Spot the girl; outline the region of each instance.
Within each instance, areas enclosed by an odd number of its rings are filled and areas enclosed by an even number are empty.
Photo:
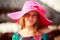
[[[44,16],[46,14],[46,10],[37,2],[34,1],[34,0],[30,0],[26,2],[25,3],[23,7],[22,11],[21,11],[10,13],[7,15],[14,20],[14,21],[18,23],[19,27],[18,31],[19,29],[19,31],[15,33],[14,34],[12,38],[12,40],[42,40],[43,36],[42,38],[42,34],[47,33],[51,31],[52,31],[51,29],[50,31],[51,27],[48,28],[48,26],[53,22],[51,21]],[[49,28],[50,28],[50,29],[49,29]]]

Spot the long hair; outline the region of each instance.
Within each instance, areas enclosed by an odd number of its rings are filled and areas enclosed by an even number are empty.
[[[35,23],[34,22],[33,27],[31,27],[33,31],[33,34],[39,33],[39,31],[42,27],[43,28],[40,24],[39,20],[40,22],[40,16],[37,12],[37,19]],[[24,15],[20,18],[19,23],[20,26],[21,24],[21,31],[24,27],[25,29],[25,19],[24,21],[25,15]]]

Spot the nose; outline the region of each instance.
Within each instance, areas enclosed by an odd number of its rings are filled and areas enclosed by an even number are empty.
[[[33,15],[32,17],[30,14],[29,19],[33,19]]]

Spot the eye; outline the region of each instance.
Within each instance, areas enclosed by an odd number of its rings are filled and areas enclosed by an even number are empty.
[[[29,13],[26,13],[25,16],[29,16]]]
[[[38,16],[36,12],[33,16]]]

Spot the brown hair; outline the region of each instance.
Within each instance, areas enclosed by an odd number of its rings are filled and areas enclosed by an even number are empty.
[[[37,14],[37,20],[35,24],[34,24],[32,28],[33,32],[33,36],[34,35],[37,33],[39,33],[39,30],[43,27],[39,25],[41,24],[40,23],[39,20],[40,22],[40,17],[38,13]],[[25,15],[21,17],[19,21],[19,23],[22,27],[21,26],[21,31],[25,26],[25,20],[24,19]]]

